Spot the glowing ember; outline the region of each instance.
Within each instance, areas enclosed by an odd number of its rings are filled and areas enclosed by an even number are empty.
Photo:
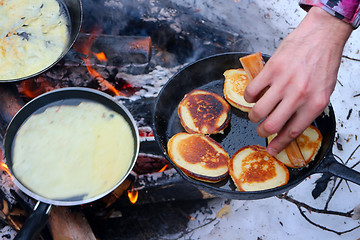
[[[151,48],[151,38],[150,41],[147,39],[138,39],[138,40],[132,43],[131,46],[132,48],[137,49],[141,48],[141,46],[143,46],[150,45],[147,47]]]
[[[107,59],[104,52],[99,52],[101,53],[93,53],[98,60],[102,62],[106,62],[107,60]]]
[[[47,79],[40,76],[41,77],[35,78],[37,79],[33,78],[26,81],[21,82],[21,83],[18,89],[19,89],[19,92],[29,97],[30,98],[34,98],[46,92],[53,90],[54,88],[51,84]]]
[[[138,198],[138,191],[134,190],[129,190],[128,192],[128,196],[131,203],[134,204],[137,202]]]
[[[1,162],[0,165],[0,170],[1,170],[9,174],[11,178],[12,177],[13,177],[11,173],[10,172],[8,167],[5,163]]]
[[[165,166],[161,168],[158,172],[162,172],[165,171],[168,165],[166,164]]]

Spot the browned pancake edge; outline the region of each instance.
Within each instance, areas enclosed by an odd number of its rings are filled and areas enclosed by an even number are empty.
[[[232,106],[241,110],[241,111],[248,112],[251,110],[254,103],[247,103],[244,97],[244,93],[245,89],[249,83],[249,81],[246,73],[244,69],[238,68],[240,69],[232,69],[226,70],[223,74],[225,78],[223,91],[224,95],[224,97]]]
[[[287,155],[285,150],[281,151],[277,156],[276,154],[276,158],[282,162],[287,166],[291,168],[302,168],[307,166],[310,162],[314,160],[321,146],[323,137],[319,129],[312,125],[310,125],[296,140],[303,156],[306,164],[305,166],[297,166],[292,163],[289,159]],[[276,134],[272,135],[268,137],[268,142],[271,142],[273,138],[275,138]],[[309,134],[315,134],[312,139],[309,138]]]
[[[221,96],[215,93],[203,90],[195,89],[189,93],[184,96],[178,107],[178,114],[181,124],[187,133],[191,133],[214,134],[221,132],[227,127],[230,121],[231,115],[231,108],[227,101]],[[190,114],[185,116],[182,113],[183,110],[187,110]],[[220,118],[226,114],[226,117],[221,120]]]
[[[288,182],[289,178],[289,174],[288,170],[285,165],[274,157],[267,153],[265,148],[261,146],[251,145],[240,148],[231,158],[229,164],[229,173],[235,185],[239,191],[259,191],[273,188],[284,185]],[[241,158],[241,164],[234,161],[240,161],[238,157],[241,156],[238,154],[244,154],[245,158]]]
[[[228,168],[229,156],[219,143],[207,136],[200,134],[178,133],[171,138],[168,142],[168,154],[173,163],[187,175],[195,179],[208,182],[218,182],[224,179],[228,176]]]

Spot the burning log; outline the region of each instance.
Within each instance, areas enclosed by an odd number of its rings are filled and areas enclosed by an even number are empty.
[[[20,83],[17,90],[25,96],[29,97],[30,99],[35,98],[40,95],[56,88],[56,87],[52,85],[53,84],[44,77],[41,76],[33,78],[24,81]]]
[[[89,46],[92,54],[99,56],[106,56],[107,65],[111,66],[120,67],[126,64],[134,63],[135,64],[146,64],[150,61],[152,50],[152,45],[151,38],[147,36],[146,37],[140,36],[119,36],[100,34],[84,33],[80,33],[79,37],[74,47],[78,51],[89,43],[89,39],[93,39],[91,46]],[[97,58],[101,63],[101,58]],[[80,50],[83,54],[85,52]]]
[[[151,173],[164,171],[166,168],[170,168],[169,163],[165,158],[158,156],[150,154],[142,154],[140,153],[137,160],[133,170],[140,175],[141,174],[146,174]]]
[[[22,82],[18,84],[18,90],[22,96],[31,99],[39,95],[57,88],[74,86],[96,88],[113,95],[120,96],[127,96],[138,89],[133,89],[124,81],[117,81],[116,76],[120,68],[126,65],[148,65],[151,57],[151,52],[152,45],[150,37],[134,36],[120,36],[86,33],[81,33],[72,50],[55,66],[46,72],[37,77]]]

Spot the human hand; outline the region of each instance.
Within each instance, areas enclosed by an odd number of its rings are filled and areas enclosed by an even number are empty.
[[[257,123],[263,120],[257,127],[258,136],[266,137],[277,132],[277,137],[270,142],[266,150],[272,155],[276,155],[307,128],[312,122],[324,109],[328,104],[337,80],[337,75],[340,64],[343,48],[353,29],[352,26],[334,17],[317,7],[312,7],[306,16],[297,28],[285,38],[258,76],[248,85],[245,91],[245,99],[249,102],[257,102],[249,113],[249,119],[253,122]],[[265,94],[261,96],[262,91],[267,88]]]

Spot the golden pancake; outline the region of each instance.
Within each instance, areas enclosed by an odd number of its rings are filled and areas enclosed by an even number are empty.
[[[230,120],[230,107],[228,103],[219,95],[214,93],[202,90],[196,89],[185,95],[178,107],[178,114],[182,125],[187,132],[190,133],[215,134],[220,132],[225,129],[228,124]]]
[[[244,97],[245,87],[249,84],[249,80],[246,73],[243,69],[231,69],[226,71],[223,74],[225,78],[224,86],[223,90],[225,99],[233,106],[245,112],[249,112],[254,105],[255,103],[247,103]]]
[[[207,136],[200,134],[178,133],[171,138],[168,142],[168,153],[171,159],[186,175],[199,180],[210,182],[219,182],[228,176],[228,168],[229,156],[222,146],[211,138]]]
[[[260,146],[250,145],[240,149],[231,157],[229,165],[229,173],[239,191],[259,191],[273,188],[284,185],[289,181],[289,172],[285,165],[272,156],[267,153],[265,148]]]
[[[321,146],[322,140],[322,135],[318,129],[314,126],[310,125],[300,136],[296,138],[297,143],[303,156],[305,161],[305,165],[303,166],[297,166],[289,160],[285,150],[282,151],[275,157],[282,162],[287,166],[293,168],[297,168],[304,167],[309,164],[310,161],[314,160],[315,157],[317,153]],[[271,142],[271,140],[275,138],[276,134],[275,134],[268,137],[268,141]]]

